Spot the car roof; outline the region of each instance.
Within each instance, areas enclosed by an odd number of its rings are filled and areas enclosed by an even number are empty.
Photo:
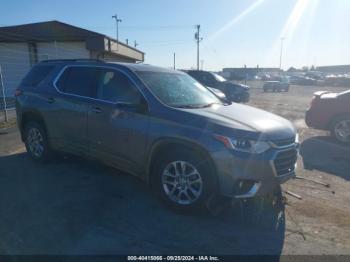
[[[136,72],[145,71],[152,72],[156,72],[177,73],[184,74],[184,72],[175,70],[146,64],[140,63],[135,63],[113,62],[108,62],[100,60],[90,59],[58,59],[56,60],[46,60],[39,63],[39,65],[46,64],[53,64],[74,65],[82,65],[103,66],[113,66],[124,67],[132,71]]]

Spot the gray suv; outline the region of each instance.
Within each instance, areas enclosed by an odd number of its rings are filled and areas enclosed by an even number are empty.
[[[182,72],[141,64],[106,63],[99,61],[71,60],[53,60],[43,62],[33,67],[16,91],[17,121],[29,155],[37,161],[45,161],[52,157],[54,152],[65,152],[99,160],[107,164],[137,176],[149,183],[167,204],[178,209],[185,210],[202,206],[210,196],[217,194],[233,198],[249,198],[269,194],[282,183],[295,176],[298,143],[295,129],[289,121],[273,114],[246,105],[225,103],[193,78]]]

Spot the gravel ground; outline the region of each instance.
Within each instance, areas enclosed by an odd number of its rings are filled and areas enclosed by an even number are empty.
[[[178,214],[165,208],[148,187],[136,178],[97,163],[74,157],[63,157],[47,164],[38,164],[29,159],[19,138],[18,130],[14,128],[0,134],[0,254],[199,254],[316,254],[350,254],[350,148],[335,143],[327,137],[325,132],[313,130],[306,127],[303,120],[304,113],[310,102],[313,92],[320,89],[313,87],[300,87],[292,86],[289,93],[264,93],[259,89],[252,89],[252,101],[248,104],[282,115],[295,123],[301,136],[302,145],[298,168],[298,175],[323,181],[330,184],[329,188],[303,180],[292,180],[283,185],[282,191],[289,190],[301,196],[302,200],[284,194],[285,200],[274,205],[268,199],[263,202],[259,199],[251,202],[238,202],[231,205],[220,203],[222,212],[218,215],[206,214]]]
[[[319,90],[331,90],[337,92],[347,90],[343,88],[339,88],[291,86],[290,93],[263,93],[261,89],[252,89],[252,98],[249,104],[280,115],[292,121],[297,128],[300,135],[301,144],[301,156],[298,162],[297,175],[321,181],[330,184],[330,188],[311,182],[298,179],[290,181],[283,185],[283,190],[289,190],[299,195],[304,199],[300,200],[287,195],[286,218],[286,235],[283,254],[350,254],[350,147],[335,143],[330,138],[328,132],[311,129],[307,127],[304,121],[304,115],[311,101],[313,93]],[[317,247],[312,247],[312,243],[318,243]],[[299,242],[295,242],[295,238],[299,238]],[[300,235],[305,235],[306,240]]]

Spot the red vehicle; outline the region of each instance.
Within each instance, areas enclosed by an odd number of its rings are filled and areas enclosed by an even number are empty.
[[[311,106],[306,113],[305,121],[308,126],[318,129],[331,131],[332,136],[338,141],[350,144],[350,90],[340,93],[333,93],[326,91],[319,91],[315,93],[312,101]]]

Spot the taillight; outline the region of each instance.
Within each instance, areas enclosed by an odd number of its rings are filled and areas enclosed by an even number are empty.
[[[23,94],[23,93],[20,89],[16,89],[15,92],[15,97],[17,97]]]

